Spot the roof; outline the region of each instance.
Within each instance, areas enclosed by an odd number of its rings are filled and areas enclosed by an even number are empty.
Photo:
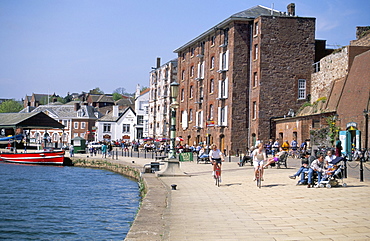
[[[24,128],[31,129],[35,128],[50,129],[58,128],[60,129],[64,129],[64,125],[55,120],[44,113],[40,112],[35,112],[31,113],[0,113],[0,128]]]
[[[42,112],[47,113],[51,116],[55,116],[55,118],[62,119],[68,119],[77,118],[77,112],[76,114],[74,103],[80,103],[75,101],[74,101],[63,105],[43,105],[39,106],[33,110],[31,111],[34,112]],[[80,105],[78,112],[82,112],[80,116],[81,118],[96,119],[95,112],[97,112],[93,106]]]
[[[131,111],[136,115],[134,110],[132,109],[134,108],[128,107],[126,108],[125,108],[123,112],[119,112],[118,116],[114,117],[113,115],[113,111],[111,111],[102,117],[97,120],[97,122],[117,122],[126,112]]]
[[[221,22],[217,24],[213,27],[208,30],[192,40],[180,47],[174,50],[175,54],[181,51],[185,48],[197,42],[207,36],[211,33],[215,32],[218,29],[223,27],[229,23],[236,20],[250,21],[260,16],[283,16],[292,17],[288,15],[286,15],[282,12],[266,7],[259,5],[256,6],[248,9],[237,13],[232,15],[228,18]]]

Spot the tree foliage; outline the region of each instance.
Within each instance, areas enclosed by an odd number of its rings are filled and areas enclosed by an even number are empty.
[[[116,92],[114,92],[113,95],[113,100],[116,101],[120,99],[122,99],[122,95]]]
[[[101,90],[99,89],[101,88],[97,87],[89,91],[90,94],[103,94],[105,93]]]
[[[0,113],[12,113],[21,111],[23,108],[23,106],[18,102],[13,99],[14,100],[8,100],[0,104]]]

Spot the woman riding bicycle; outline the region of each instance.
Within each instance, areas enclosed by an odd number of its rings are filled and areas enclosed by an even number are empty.
[[[260,169],[261,169],[262,178],[261,178],[263,181],[263,171],[264,173],[263,166],[263,162],[267,160],[266,152],[265,151],[262,143],[260,143],[259,145],[258,143],[257,149],[256,149],[252,152],[253,164],[255,170],[254,175],[254,180],[258,179],[257,178],[259,168]]]
[[[221,162],[225,161],[224,160],[224,156],[222,152],[218,149],[216,144],[212,144],[211,147],[211,149],[209,153],[209,159],[210,161],[213,165],[213,171],[212,175],[215,176],[215,172],[218,165],[221,168]],[[221,170],[220,171],[219,175],[221,175]]]

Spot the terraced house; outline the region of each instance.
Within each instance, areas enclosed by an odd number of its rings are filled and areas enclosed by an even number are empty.
[[[191,145],[200,142],[217,143],[221,149],[225,149],[234,153],[238,150],[244,150],[255,143],[257,139],[267,141],[270,137],[270,118],[287,114],[290,109],[295,111],[305,102],[310,89],[310,78],[315,57],[315,18],[307,17],[299,17],[295,15],[295,4],[288,4],[288,12],[282,12],[261,6],[256,6],[233,15],[219,23],[175,50],[178,55],[178,79],[180,86],[178,99],[180,103],[177,122],[178,135],[183,137],[186,143]]]

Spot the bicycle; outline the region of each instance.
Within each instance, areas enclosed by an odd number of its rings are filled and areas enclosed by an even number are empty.
[[[221,166],[217,164],[214,165],[216,165],[215,176],[214,174],[215,181],[215,185],[219,187],[220,186],[221,178]]]
[[[262,172],[262,168],[264,168],[260,165],[258,165],[258,168],[256,174],[256,181],[257,187],[261,188],[263,179]]]

